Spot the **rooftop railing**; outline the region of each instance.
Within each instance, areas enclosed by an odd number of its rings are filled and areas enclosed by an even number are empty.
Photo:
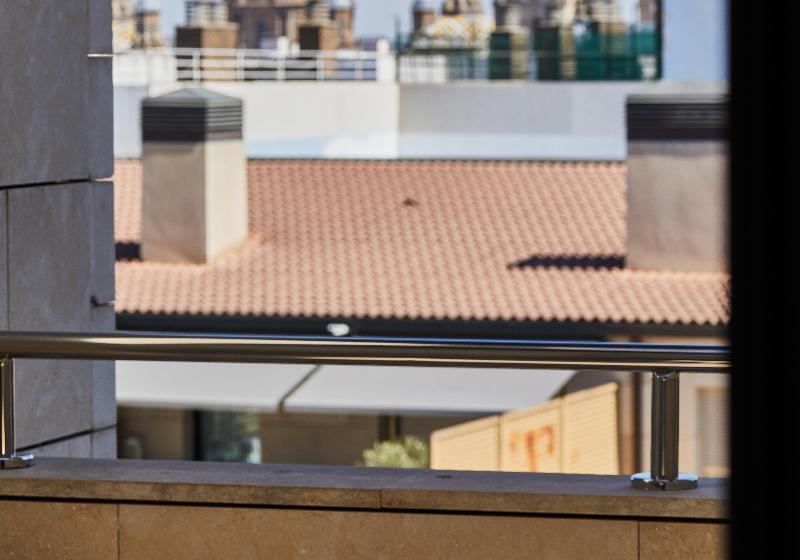
[[[409,50],[400,54],[386,50],[343,49],[330,51],[278,49],[160,48],[121,52],[114,55],[114,84],[119,85],[152,85],[177,83],[287,81],[365,81],[415,83],[440,83],[452,81],[522,80],[575,81],[596,80],[653,80],[659,76],[659,59],[656,54],[621,52],[564,53],[523,49],[509,50],[469,49]]]
[[[0,334],[0,468],[19,468],[33,464],[32,454],[17,454],[14,427],[14,362],[19,358],[262,363],[448,367],[603,370],[649,372],[653,375],[651,422],[651,471],[633,475],[631,481],[634,488],[667,490],[696,488],[697,476],[678,472],[679,400],[680,373],[727,373],[730,367],[728,347],[717,345],[692,345],[588,342],[393,338],[358,338],[168,334],[129,332],[73,334],[16,332]]]
[[[496,51],[487,50],[440,52],[409,51],[398,58],[398,80],[402,83],[435,83],[453,81],[497,81],[512,80],[547,81],[588,81],[653,80],[658,78],[659,64],[657,55],[628,53],[562,53],[521,49]]]
[[[395,81],[394,55],[390,52],[353,50],[344,49],[332,51],[308,50],[189,48],[162,48],[122,52],[114,55],[114,83],[118,85],[137,85],[182,82],[281,81]]]

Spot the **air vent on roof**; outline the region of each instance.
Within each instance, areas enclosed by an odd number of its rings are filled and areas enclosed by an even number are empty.
[[[727,96],[722,94],[683,94],[661,95],[633,95],[628,97],[626,109],[628,140],[721,140],[727,138]]]
[[[243,105],[242,100],[200,88],[191,87],[182,89],[162,96],[145,99],[142,104],[142,141],[190,142],[223,139],[242,139]]]

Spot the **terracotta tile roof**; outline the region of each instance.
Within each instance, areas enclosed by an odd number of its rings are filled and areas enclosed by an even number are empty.
[[[114,183],[114,202],[115,238],[117,243],[139,243],[142,236],[141,230],[142,218],[141,214],[142,208],[142,197],[141,188],[142,178],[141,165],[138,160],[116,160],[113,179]]]
[[[728,278],[726,274],[642,271],[592,266],[594,262],[622,262],[625,251],[625,168],[623,164],[587,163],[363,161],[249,161],[250,237],[243,247],[208,265],[179,265],[133,261],[117,263],[117,310],[126,313],[209,315],[548,321],[722,325],[728,318]],[[139,161],[120,160],[116,170],[116,241],[135,244],[141,237],[141,177]]]

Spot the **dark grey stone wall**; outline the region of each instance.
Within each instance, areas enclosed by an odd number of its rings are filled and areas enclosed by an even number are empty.
[[[3,75],[0,86],[0,329],[15,331],[98,331],[114,329],[113,184],[99,180],[113,175],[113,90],[111,76],[111,9],[109,0],[6,0],[0,3],[0,67]],[[39,455],[114,457],[116,413],[113,363],[19,360],[17,371],[17,442],[19,447],[32,448]]]

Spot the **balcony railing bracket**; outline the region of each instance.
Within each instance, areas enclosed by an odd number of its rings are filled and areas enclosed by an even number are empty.
[[[631,477],[632,486],[637,489],[648,490],[689,490],[698,487],[698,476],[678,472],[679,444],[679,419],[680,373],[674,370],[658,369],[652,373],[651,426],[651,472],[637,473]]]
[[[634,474],[631,478],[633,488],[641,490],[689,490],[698,488],[698,477],[692,474],[680,473],[676,479],[672,480],[661,480],[653,479],[651,473],[647,472]]]
[[[33,455],[29,453],[17,454],[16,449],[14,415],[14,359],[6,356],[0,359],[0,469],[24,468],[31,465],[33,461]]]

